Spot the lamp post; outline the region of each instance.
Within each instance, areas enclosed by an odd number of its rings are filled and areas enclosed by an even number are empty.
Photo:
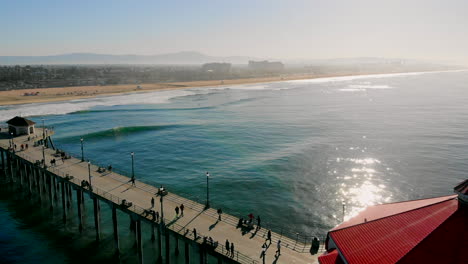
[[[163,202],[163,196],[165,195],[161,194],[160,196],[161,212],[161,223],[164,227],[164,217]]]
[[[11,134],[11,146],[13,150],[13,153],[15,153],[14,137],[14,133],[13,132],[9,133]]]
[[[45,152],[45,143],[43,140],[42,145],[42,149],[43,163],[43,167],[46,168]]]
[[[207,198],[205,208],[206,209],[210,208],[209,195],[209,179],[210,175],[209,172],[206,172],[207,189]]]
[[[135,180],[134,167],[134,152],[131,152],[132,164],[132,177],[131,175],[132,184]]]
[[[92,186],[91,177],[92,179],[91,174],[91,164],[89,160],[88,162],[88,166],[89,182],[89,190],[92,191]]]
[[[43,140],[45,140],[45,122],[44,124],[45,119],[43,118],[40,120],[42,121],[43,133]]]
[[[84,155],[83,144],[83,140],[85,139],[82,138],[80,139],[81,143],[81,149],[82,155],[81,162],[84,162]]]
[[[344,201],[342,203],[343,212],[342,215],[342,222],[344,222],[345,214],[345,207],[346,205]]]

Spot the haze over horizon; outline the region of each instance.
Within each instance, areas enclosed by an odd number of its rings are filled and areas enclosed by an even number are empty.
[[[0,56],[40,56],[75,53],[154,55],[187,51],[195,51],[214,56],[244,56],[293,60],[368,57],[400,58],[468,65],[468,52],[465,48],[468,44],[468,18],[465,14],[468,9],[468,2],[460,0],[438,1],[376,1],[368,0],[346,1],[314,1],[298,0],[285,2],[280,0],[238,1],[202,1],[197,2],[183,1],[171,2],[143,0],[138,2],[122,1],[40,1],[1,1],[0,23],[7,26],[1,28]]]

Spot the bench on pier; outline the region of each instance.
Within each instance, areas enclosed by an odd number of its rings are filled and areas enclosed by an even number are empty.
[[[132,202],[127,202],[126,198],[125,200],[124,198],[121,202],[121,206],[122,206],[126,208],[128,208],[132,206]]]

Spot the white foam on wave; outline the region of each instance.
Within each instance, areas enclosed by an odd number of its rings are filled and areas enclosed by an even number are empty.
[[[15,116],[31,116],[54,115],[65,114],[89,109],[96,106],[110,106],[119,105],[142,104],[159,104],[168,103],[170,99],[178,97],[186,96],[195,94],[195,92],[190,90],[172,90],[170,91],[161,91],[142,93],[125,94],[119,95],[82,99],[61,102],[41,103],[37,103],[7,106],[0,110],[0,121],[4,121],[12,118]]]
[[[446,71],[435,71],[419,72],[397,73],[378,74],[360,75],[345,76],[335,77],[328,77],[309,79],[293,80],[289,81],[285,81],[285,83],[318,83],[335,82],[350,81],[360,79],[386,78],[391,77],[398,77],[413,76],[429,74],[445,73],[454,72],[467,72],[468,70],[448,70]]]
[[[370,82],[365,82],[365,84],[357,84],[349,85],[345,88],[339,89],[339,91],[348,92],[364,92],[368,90],[377,89],[390,89],[394,88],[388,85],[372,85],[368,83]]]

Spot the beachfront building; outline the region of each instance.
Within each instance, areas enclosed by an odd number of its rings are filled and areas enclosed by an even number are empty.
[[[468,247],[468,179],[453,188],[457,195],[452,195],[433,198],[377,205],[369,207],[356,216],[334,228],[328,233],[325,246],[327,250],[319,259],[320,264],[357,263],[363,264],[372,263],[382,264],[394,263],[468,263],[468,255],[465,251]]]
[[[11,132],[14,136],[23,135],[27,135],[34,134],[35,129],[34,124],[35,126],[35,122],[32,121],[22,117],[17,116],[7,121],[8,126],[8,130],[11,135]]]

